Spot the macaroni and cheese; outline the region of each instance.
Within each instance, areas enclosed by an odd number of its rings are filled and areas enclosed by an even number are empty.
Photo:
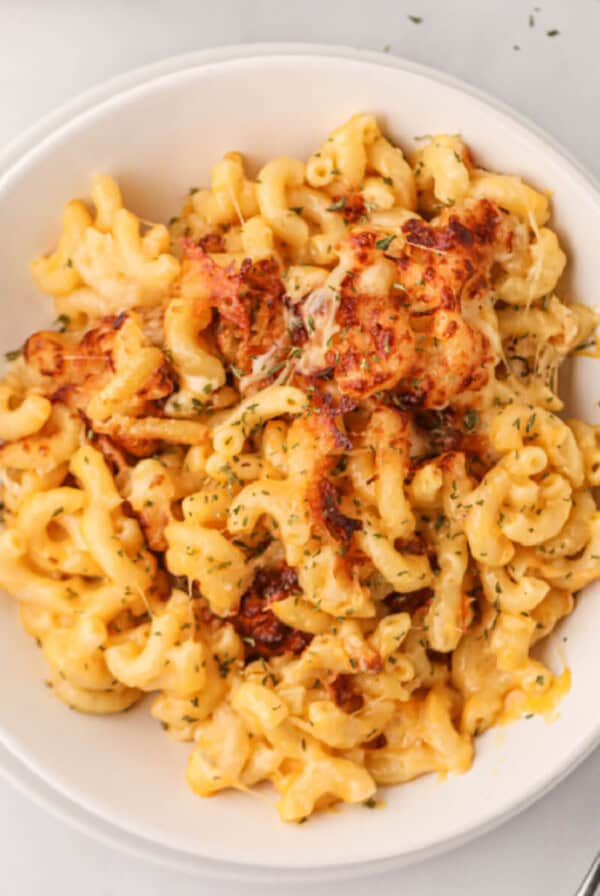
[[[53,694],[73,709],[91,713],[123,712],[152,692],[151,712],[171,737],[191,744],[186,780],[202,797],[270,781],[278,792],[281,819],[296,823],[338,801],[373,805],[378,786],[402,783],[429,772],[466,772],[473,760],[476,737],[495,723],[549,706],[568,689],[568,669],[557,676],[531,651],[573,608],[580,590],[600,576],[600,518],[591,489],[600,483],[600,427],[562,418],[556,378],[561,361],[593,335],[598,316],[556,290],[567,259],[549,223],[550,199],[516,177],[479,168],[460,135],[429,136],[409,158],[382,133],[374,116],[359,113],[333,132],[307,161],[273,158],[253,177],[238,152],[229,152],[213,168],[209,188],[192,190],[168,226],[142,220],[125,207],[119,186],[109,175],[94,178],[90,204],[74,199],[65,206],[57,247],[30,265],[36,285],[55,299],[57,326],[34,333],[13,353],[0,386],[0,483],[4,520],[0,538],[0,586],[18,599],[22,624],[42,648]]]

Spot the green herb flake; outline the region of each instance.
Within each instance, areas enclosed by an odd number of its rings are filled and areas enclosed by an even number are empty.
[[[464,418],[464,426],[468,432],[472,432],[476,430],[479,420],[479,416],[477,410],[471,409],[465,413]]]
[[[387,251],[389,248],[393,240],[396,238],[395,235],[389,235],[391,236],[384,237],[376,241],[375,248],[382,251]]]

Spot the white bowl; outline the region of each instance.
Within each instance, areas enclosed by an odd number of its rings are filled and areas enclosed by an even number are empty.
[[[307,156],[329,130],[359,109],[374,112],[397,142],[410,149],[414,134],[460,131],[482,165],[522,175],[534,185],[554,192],[555,223],[571,260],[566,285],[579,300],[590,301],[596,296],[598,267],[594,235],[600,230],[600,196],[575,164],[538,131],[468,87],[423,68],[385,56],[330,47],[272,46],[228,49],[165,63],[166,75],[153,66],[147,75],[126,76],[118,93],[111,86],[73,104],[74,118],[60,113],[8,149],[3,158],[12,165],[0,179],[0,243],[3,247],[2,352],[21,343],[26,334],[46,324],[52,317],[49,300],[37,295],[26,271],[29,259],[54,242],[58,211],[67,197],[87,194],[91,173],[104,170],[119,177],[129,206],[146,218],[165,219],[176,212],[189,186],[206,182],[211,164],[227,149],[240,148],[256,163],[279,154]],[[189,747],[171,743],[143,706],[118,717],[96,718],[70,713],[43,688],[44,664],[32,641],[19,630],[13,601],[0,601],[0,742],[31,770],[26,786],[48,804],[47,785],[60,792],[61,811],[74,802],[73,816],[85,815],[86,826],[107,839],[106,828],[123,830],[124,846],[134,841],[144,854],[208,871],[292,879],[358,873],[394,862],[407,863],[466,841],[530,804],[576,766],[600,739],[600,716],[595,708],[600,666],[596,632],[600,629],[600,588],[593,585],[547,647],[547,655],[570,666],[574,683],[551,726],[537,717],[488,734],[478,741],[476,762],[470,773],[441,782],[430,776],[386,792],[384,809],[370,812],[361,806],[321,815],[302,827],[281,825],[268,796],[228,793],[207,801],[192,796],[182,774]],[[591,420],[597,413],[597,370],[591,360],[577,359],[563,388],[571,411]]]

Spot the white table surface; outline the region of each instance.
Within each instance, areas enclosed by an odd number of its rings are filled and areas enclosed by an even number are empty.
[[[554,135],[600,179],[600,117],[598,113],[600,78],[600,0],[336,0],[251,0],[145,0],[0,0],[0,147],[42,115],[89,86],[124,71],[172,55],[221,44],[278,40],[326,42],[387,51],[445,70],[503,99]],[[574,774],[531,809],[494,832],[450,854],[372,880],[310,887],[312,894],[366,894],[376,885],[379,894],[487,896],[571,896],[600,843],[600,751],[596,751]],[[0,892],[9,896],[29,896],[43,891],[44,896],[164,896],[232,896],[242,891],[241,885],[205,880],[151,866],[99,844],[53,819],[0,779]],[[264,885],[243,885],[244,896],[254,896],[272,888]],[[285,886],[290,895],[308,890],[308,886]],[[411,23],[408,15],[422,16],[422,24]],[[534,28],[527,23],[530,12],[535,16]]]

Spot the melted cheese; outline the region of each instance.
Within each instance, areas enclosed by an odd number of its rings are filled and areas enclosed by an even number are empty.
[[[538,695],[531,694],[527,695],[522,692],[517,693],[514,700],[508,700],[504,710],[498,719],[496,724],[506,724],[533,714],[542,716],[546,722],[551,722],[556,720],[558,716],[558,705],[571,688],[571,673],[569,668],[565,667],[559,675],[553,676],[551,684],[548,690]]]
[[[338,305],[338,297],[336,292],[328,288],[319,288],[309,294],[300,308],[300,313],[309,338],[303,349],[302,354],[296,366],[297,371],[302,374],[310,374],[326,366],[325,356],[330,347],[333,336],[339,332],[340,328],[336,321],[336,316]]]
[[[246,394],[249,389],[260,385],[264,379],[268,376],[269,371],[278,363],[278,358],[284,343],[284,339],[279,339],[274,342],[266,352],[253,358],[251,372],[239,379],[239,386],[242,394]],[[283,381],[289,371],[291,362],[286,362],[275,382],[279,383]]]

